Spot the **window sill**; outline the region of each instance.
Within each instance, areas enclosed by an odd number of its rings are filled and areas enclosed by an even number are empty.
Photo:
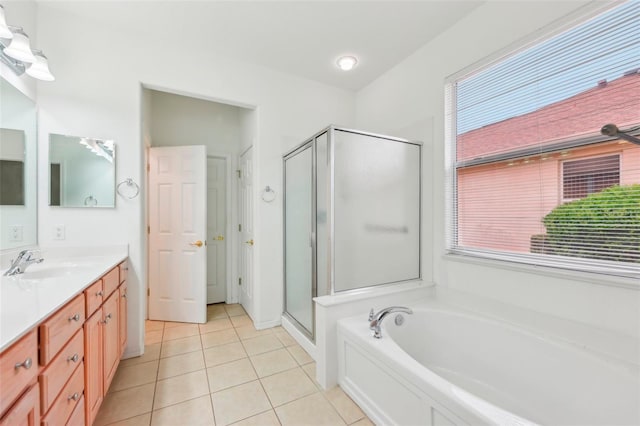
[[[535,265],[493,258],[490,256],[484,256],[472,254],[455,252],[444,253],[442,257],[445,261],[459,262],[519,272],[585,282],[592,284],[617,287],[635,290],[640,290],[640,267],[637,277],[628,277],[618,276],[595,272],[585,272],[549,266]]]

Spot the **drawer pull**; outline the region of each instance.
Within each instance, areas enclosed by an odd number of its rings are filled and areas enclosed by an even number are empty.
[[[74,321],[78,322],[80,320],[80,316],[77,312],[76,314],[68,318],[68,321]]]
[[[96,296],[99,297],[103,296],[103,294],[104,294],[102,290],[101,290],[97,292],[96,291]]]
[[[71,361],[75,363],[78,361],[79,357],[79,355],[77,353],[72,356],[69,356],[67,359],[67,361]]]
[[[112,314],[110,313],[105,316],[105,321],[104,319],[103,324],[108,324],[109,320],[112,318]]]
[[[68,399],[69,400],[79,401],[80,395],[78,392],[73,393],[75,394],[69,396]]]
[[[16,363],[14,367],[16,369],[20,369],[18,368],[22,367],[26,369],[30,369],[33,363],[32,360],[32,358],[28,357],[25,361],[20,363]]]

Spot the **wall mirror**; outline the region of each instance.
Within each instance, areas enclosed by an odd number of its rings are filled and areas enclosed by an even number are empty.
[[[50,134],[49,143],[49,206],[97,208],[95,207],[111,208],[115,207],[115,145],[113,141],[84,137]]]
[[[25,246],[37,245],[37,123],[35,102],[25,95],[4,79],[0,78],[0,250],[13,249]]]

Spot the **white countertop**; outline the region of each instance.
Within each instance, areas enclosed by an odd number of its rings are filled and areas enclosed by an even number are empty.
[[[0,282],[0,352],[5,349],[37,325],[110,270],[128,257],[127,245],[105,247],[52,249],[42,248],[41,252],[44,262],[29,267],[25,273],[8,277],[2,276]]]

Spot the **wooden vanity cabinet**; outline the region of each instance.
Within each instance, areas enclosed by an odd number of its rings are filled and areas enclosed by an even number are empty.
[[[120,274],[122,267],[121,265],[108,272],[102,279],[102,296],[105,302],[93,311],[87,313],[91,315],[84,325],[85,349],[85,422],[88,426],[93,423],[116,372],[126,339],[126,296],[123,300],[122,295],[126,295],[126,282],[121,281]],[[99,291],[99,287],[97,282],[84,291],[89,291],[89,297]],[[125,334],[122,335],[121,329],[125,329]]]
[[[124,353],[127,341],[127,314],[128,304],[127,285],[126,281],[123,281],[120,286],[120,293],[119,316],[119,328],[120,350],[120,358]]]
[[[87,425],[91,425],[95,418],[102,403],[104,395],[102,366],[103,364],[103,312],[101,307],[91,315],[84,325],[85,361],[85,417]]]
[[[39,426],[40,422],[39,391],[39,387],[37,383],[29,388],[22,396],[0,420],[0,426],[14,426],[18,425],[31,426]]]
[[[38,369],[38,351],[37,330],[32,330],[25,336],[11,346],[0,355],[0,416],[8,410],[11,406],[24,392],[27,387],[37,381]]]
[[[115,374],[127,340],[127,308],[126,261],[104,275],[35,327],[19,340],[0,354],[0,426],[26,425],[33,426],[66,426],[92,425]]]

